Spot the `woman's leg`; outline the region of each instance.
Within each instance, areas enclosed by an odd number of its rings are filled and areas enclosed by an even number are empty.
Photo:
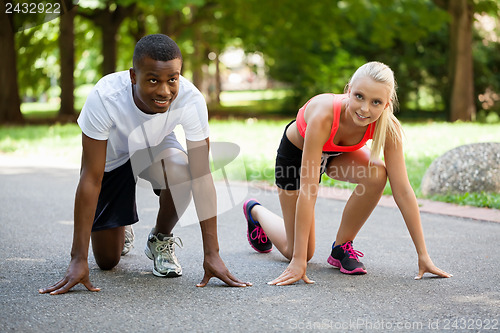
[[[347,202],[343,212],[341,223],[336,238],[336,244],[342,244],[348,241],[353,241],[359,231],[364,224],[379,201],[381,197],[387,181],[387,176],[385,166],[383,162],[379,160],[374,161],[369,165],[370,150],[366,147],[357,151],[343,154],[335,158],[328,164],[326,172],[328,176],[334,179],[358,184],[351,196]]]
[[[291,260],[293,252],[295,229],[295,220],[296,204],[299,193],[299,189],[294,191],[278,189],[279,198],[283,215],[283,218],[280,217],[261,205],[256,205],[252,208],[251,213],[254,220],[258,221],[266,234],[279,251],[288,259]],[[311,228],[308,246],[308,253],[307,260],[311,259],[314,253],[315,247],[315,236],[314,223]]]

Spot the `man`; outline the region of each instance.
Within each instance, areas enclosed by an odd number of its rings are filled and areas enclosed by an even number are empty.
[[[147,257],[153,260],[153,272],[155,276],[169,277],[182,275],[182,270],[175,255],[174,246],[180,239],[172,235],[172,230],[189,203],[192,193],[202,232],[205,276],[197,286],[204,287],[212,277],[217,277],[230,286],[244,287],[252,284],[242,282],[231,274],[220,257],[217,237],[216,194],[209,167],[209,130],[206,104],[200,92],[181,75],[182,55],[176,43],[165,35],[157,34],[144,37],[136,45],[133,58],[133,68],[127,71],[110,74],[99,81],[89,95],[78,120],[82,133],[82,166],[75,199],[73,243],[71,253],[71,260],[65,276],[52,286],[39,290],[40,293],[61,294],[81,282],[89,291],[100,291],[89,281],[88,252],[90,238],[95,259],[101,269],[108,270],[117,265],[123,252],[130,248],[130,225],[138,221],[135,200],[136,181],[138,176],[150,181],[159,199],[160,206],[155,227],[151,230],[145,250]],[[172,131],[179,123],[185,131],[187,150],[186,154]],[[124,249],[126,225],[129,244]]]

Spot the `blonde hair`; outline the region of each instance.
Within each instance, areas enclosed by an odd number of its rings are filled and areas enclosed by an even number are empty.
[[[396,144],[402,142],[402,130],[401,125],[397,118],[394,115],[394,110],[398,104],[397,96],[396,92],[397,86],[393,71],[386,65],[380,62],[373,61],[365,64],[358,68],[349,81],[345,90],[347,92],[355,80],[364,77],[369,77],[377,82],[386,84],[390,91],[389,107],[385,108],[378,120],[377,120],[373,136],[373,142],[371,148],[370,162],[377,159],[384,148],[387,136],[388,135]]]

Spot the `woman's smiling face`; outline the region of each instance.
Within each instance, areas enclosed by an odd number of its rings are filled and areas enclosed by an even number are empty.
[[[385,109],[389,106],[390,94],[390,89],[386,84],[375,81],[369,77],[361,77],[354,81],[348,90],[349,98],[349,103],[347,113],[352,117],[354,124],[361,126],[365,126],[376,121]]]

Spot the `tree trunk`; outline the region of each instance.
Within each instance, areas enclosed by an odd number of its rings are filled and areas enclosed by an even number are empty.
[[[193,36],[194,40],[193,44],[194,48],[193,54],[191,56],[190,61],[191,59],[193,78],[193,83],[203,94],[203,72],[202,68],[203,60],[202,60],[205,54],[205,50],[204,46],[201,41],[202,41],[201,36],[201,32],[198,25],[194,25],[193,28],[194,32]]]
[[[219,53],[217,53],[215,60],[215,66],[216,70],[215,77],[215,99],[214,104],[215,102],[217,106],[220,106],[220,97],[222,89],[220,66]]]
[[[167,35],[175,41],[176,37],[185,27],[181,23],[181,15],[178,11],[168,14],[164,11],[160,11],[157,15],[157,19],[159,23],[160,33]]]
[[[109,23],[100,24],[102,35],[101,33],[103,59],[102,68],[102,76],[115,72],[116,68],[117,50],[117,42],[116,38],[119,27],[120,21],[117,25],[116,22],[107,22]]]
[[[146,16],[142,10],[138,9],[134,12],[133,17],[136,17],[136,22],[137,26],[134,28],[130,28],[130,34],[133,36],[136,43],[143,37],[146,35]]]
[[[58,42],[59,43],[61,70],[60,84],[61,90],[61,103],[59,112],[59,116],[74,116],[74,70],[75,66],[74,53],[74,20],[76,8],[73,9],[66,12],[60,17],[60,33]],[[69,4],[71,7],[71,0]]]
[[[14,35],[11,21],[13,17],[4,12],[6,0],[0,0],[2,8],[0,11],[0,44],[3,50],[0,54],[0,123],[11,122],[23,122],[24,120],[23,116],[20,110],[20,99],[18,89],[16,62],[16,53]]]
[[[117,34],[120,26],[124,19],[133,13],[135,7],[135,3],[125,7],[117,4],[115,9],[111,11],[111,3],[109,0],[106,7],[107,8],[95,10],[90,13],[84,11],[80,12],[81,15],[93,21],[95,25],[101,29],[102,35],[101,39],[102,45],[103,60],[102,67],[102,76],[115,72],[116,68],[117,50]]]
[[[450,121],[462,120],[465,121],[470,121],[475,119],[476,111],[474,100],[474,86],[473,67],[472,44],[472,25],[473,11],[472,4],[468,4],[468,0],[452,0],[448,2],[448,12],[452,15],[450,29],[450,61],[451,69],[450,78],[451,82],[450,111]]]

